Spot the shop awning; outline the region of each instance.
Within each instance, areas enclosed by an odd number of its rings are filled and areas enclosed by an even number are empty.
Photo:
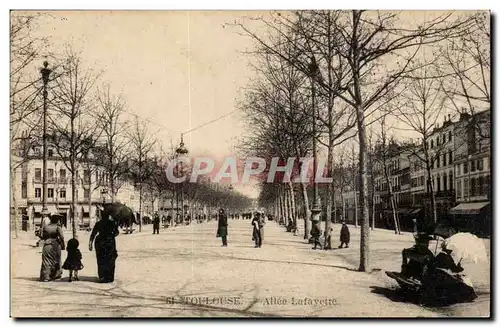
[[[57,206],[59,211],[64,211],[70,209],[70,205],[68,204],[62,204],[64,205],[59,205]]]
[[[42,208],[44,208],[40,205],[33,205],[32,210],[32,211],[36,213],[40,213],[42,212]]]
[[[479,214],[481,210],[489,204],[489,202],[476,202],[474,203],[462,203],[451,209],[450,210],[450,214],[458,215],[475,214]]]

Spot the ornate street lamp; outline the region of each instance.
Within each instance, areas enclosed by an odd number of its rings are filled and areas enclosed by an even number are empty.
[[[42,204],[42,217],[48,216],[49,213],[47,207],[47,152],[47,87],[49,80],[50,74],[52,70],[48,68],[48,63],[46,60],[43,64],[44,67],[40,70],[42,76],[43,86],[43,170],[42,183],[43,187]]]
[[[313,112],[312,117],[313,147],[313,204],[311,210],[311,219],[314,224],[319,223],[320,219],[321,207],[318,186],[316,179],[317,169],[317,146],[316,133],[317,135],[316,126],[316,115],[315,92],[315,82],[314,80],[318,72],[318,66],[316,62],[314,57],[312,57],[309,66],[309,72],[311,80],[312,104],[312,108]]]
[[[188,151],[184,144],[183,139],[183,134],[181,134],[181,140],[179,146],[176,150],[176,152],[177,158],[185,156],[188,154]],[[184,197],[183,186],[181,183],[180,190],[180,196],[181,216],[181,220],[183,223],[184,219]],[[183,174],[183,166],[181,161],[180,166],[181,174]],[[179,208],[179,199],[177,202],[177,211]],[[177,162],[177,170],[179,173],[179,166]],[[176,196],[178,200],[178,193]]]

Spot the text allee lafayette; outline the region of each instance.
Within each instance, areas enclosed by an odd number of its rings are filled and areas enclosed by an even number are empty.
[[[298,297],[285,298],[283,297],[266,297],[264,300],[263,305],[270,306],[290,305],[307,306],[329,306],[336,305],[337,303],[336,299],[330,298],[320,298]]]

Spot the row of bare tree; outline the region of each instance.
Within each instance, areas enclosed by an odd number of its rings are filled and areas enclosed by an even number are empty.
[[[334,183],[327,183],[323,198],[326,202],[325,236],[329,236],[332,210],[336,211],[334,197],[346,185],[345,180],[351,180],[351,189],[359,194],[359,222],[361,230],[359,271],[369,271],[369,195],[369,184],[373,184],[375,162],[380,161],[388,178],[386,150],[374,151],[377,142],[382,150],[387,148],[391,130],[409,130],[419,140],[413,149],[415,156],[421,160],[430,180],[433,163],[441,153],[428,147],[429,139],[436,126],[449,110],[472,113],[484,109],[490,110],[490,79],[489,14],[485,12],[467,13],[429,13],[361,11],[337,11],[322,11],[273,12],[253,19],[252,24],[245,20],[234,23],[241,33],[255,41],[255,49],[249,53],[258,76],[248,88],[241,105],[246,115],[249,133],[241,142],[241,148],[244,153],[263,157],[298,158],[312,155],[312,141],[315,137],[326,154],[326,177],[334,177]],[[309,186],[301,182],[301,202],[296,206],[294,185],[279,183],[275,185],[262,185],[261,199],[275,208],[278,214],[297,220],[300,210],[304,219],[304,237],[308,238],[310,213],[308,191]],[[356,143],[357,162],[350,167],[358,170],[351,176],[333,174],[346,166],[341,154],[348,143]],[[433,185],[430,183],[434,221],[436,216]],[[255,31],[251,28],[256,22],[265,28],[265,33]],[[313,129],[313,120],[319,128]],[[295,174],[300,172],[299,162]]]

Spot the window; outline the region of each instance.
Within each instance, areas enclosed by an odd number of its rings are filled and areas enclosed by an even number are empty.
[[[468,162],[464,162],[466,163],[463,163],[463,174],[469,173],[468,172]],[[465,186],[465,183],[464,184]]]
[[[436,158],[436,168],[440,168],[440,157],[439,154]]]
[[[446,154],[443,154],[443,167],[447,166],[446,165]]]
[[[75,197],[77,201],[78,199],[78,189],[76,189],[75,192]]]
[[[90,195],[90,190],[88,189],[84,189],[84,199],[89,199]]]
[[[424,178],[422,175],[420,178],[420,186],[423,186],[424,184]]]
[[[464,179],[463,188],[463,197],[465,198],[469,197],[469,182],[467,178]]]
[[[476,170],[476,161],[472,160],[474,161],[471,161],[471,172],[475,172]]]
[[[42,179],[41,174],[42,176],[41,172],[41,168],[35,168],[35,180],[40,181]]]
[[[481,176],[480,176],[477,181],[477,194],[480,195],[484,195],[486,193],[484,189],[484,178]]]
[[[471,178],[470,181],[470,195],[471,197],[476,195],[476,180],[475,178]]]
[[[54,169],[47,169],[47,173],[48,177],[47,175],[48,182],[52,182],[54,179]]]
[[[65,184],[67,183],[66,174],[66,170],[64,169],[60,169],[59,172],[59,181],[57,181],[61,184]]]
[[[489,199],[490,195],[490,177],[488,174],[486,177],[485,175],[484,182],[484,190],[485,192],[488,196]]]
[[[436,138],[436,143],[438,147],[440,144],[440,139],[439,134]]]
[[[452,133],[450,130],[448,133],[448,141],[451,142],[452,140]]]
[[[438,175],[437,180],[437,190],[438,192],[441,191],[441,187],[439,186],[441,186],[440,181],[441,183],[441,179]]]
[[[483,159],[479,159],[477,162],[477,169],[480,171],[482,171],[484,167],[483,166]]]
[[[447,175],[445,173],[443,176],[443,190],[445,190],[446,191],[448,187],[447,179]]]
[[[66,198],[66,191],[65,189],[61,189],[59,193],[59,197],[62,198]]]
[[[451,171],[449,171],[449,179],[448,177],[449,185],[449,189],[452,190],[453,190],[453,172]]]
[[[454,162],[453,161],[452,151],[449,151],[448,156],[448,162],[450,165]]]
[[[48,188],[47,191],[48,191],[47,196],[49,198],[53,198],[54,196],[54,189],[52,188]]]
[[[53,157],[53,149],[48,149],[47,152],[47,156],[49,157]]]
[[[35,198],[40,198],[41,196],[41,188],[35,188]]]
[[[460,180],[457,180],[456,185],[456,191],[457,199],[460,199],[462,194],[462,187],[461,183],[462,184]]]
[[[434,143],[432,139],[431,141],[431,149],[435,148],[434,147]]]
[[[90,170],[84,170],[83,173],[83,179],[85,183],[89,183],[90,181]]]
[[[21,197],[24,199],[28,198],[27,197],[27,182],[25,181],[23,181],[21,187]]]

